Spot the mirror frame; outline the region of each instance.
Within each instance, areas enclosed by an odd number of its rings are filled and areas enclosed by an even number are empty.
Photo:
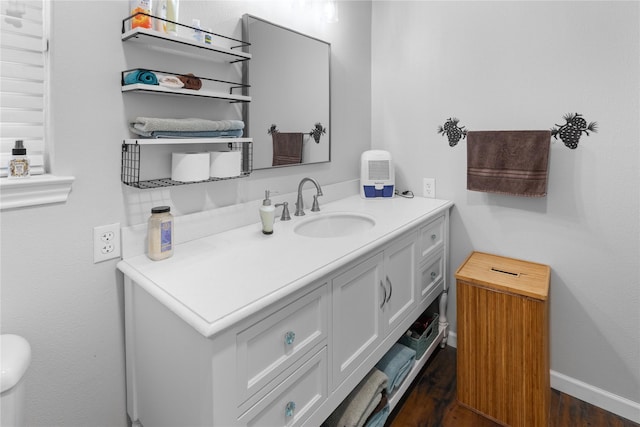
[[[276,169],[284,167],[312,165],[331,162],[332,158],[332,140],[331,136],[332,132],[331,105],[331,43],[272,22],[251,14],[245,13],[242,19],[242,39],[250,45],[249,23],[249,19],[255,20],[303,37],[315,41],[327,45],[328,88],[327,100],[328,102],[328,124],[321,124],[327,129],[326,135],[328,146],[327,159],[316,161],[273,166],[255,167],[255,158],[251,160],[253,165],[252,170],[263,170]],[[243,104],[243,119],[245,123],[246,136],[255,138],[253,135],[257,129],[252,129],[250,122],[250,116],[251,102]],[[243,61],[243,84],[247,85],[242,94],[250,96],[250,77],[251,60]],[[244,48],[245,51],[249,50],[250,46]],[[308,126],[313,126],[313,121]],[[254,145],[254,156],[256,151]]]

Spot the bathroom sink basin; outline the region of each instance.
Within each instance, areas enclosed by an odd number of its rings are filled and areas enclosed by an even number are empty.
[[[331,212],[318,215],[304,220],[294,227],[294,232],[299,235],[310,237],[328,238],[335,237],[340,237],[364,232],[372,228],[375,224],[375,219],[368,215],[358,213],[346,212]]]

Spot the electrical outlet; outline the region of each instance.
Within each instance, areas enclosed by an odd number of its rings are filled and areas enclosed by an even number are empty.
[[[94,227],[93,232],[94,254],[94,263],[97,263],[115,258],[119,258],[121,255],[120,242],[120,224],[118,223],[107,225]]]
[[[433,178],[423,178],[423,196],[426,198],[435,198],[436,193],[435,188],[435,179]]]

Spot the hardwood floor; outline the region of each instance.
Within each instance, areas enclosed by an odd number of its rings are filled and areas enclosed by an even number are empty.
[[[456,349],[448,346],[444,349],[438,349],[417,378],[405,398],[388,418],[386,427],[496,427],[500,425],[458,404],[456,400]],[[552,389],[551,414],[550,427],[640,427],[640,425],[582,401]]]

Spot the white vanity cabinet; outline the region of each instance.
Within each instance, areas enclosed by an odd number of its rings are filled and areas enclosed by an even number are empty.
[[[202,336],[172,313],[164,308],[150,295],[130,280],[125,279],[128,411],[131,418],[144,426],[237,426],[298,425],[323,403],[328,393],[327,379],[328,291],[326,282],[316,283],[260,313],[214,337],[208,338]]]
[[[274,236],[263,237],[258,224],[207,237],[177,246],[173,258],[159,262],[150,261],[143,255],[118,263],[124,279],[127,387],[127,411],[135,426],[316,426],[321,424],[414,322],[439,297],[446,294],[448,230],[450,201],[404,200],[372,204],[355,197],[332,208],[337,211],[364,209],[377,220],[371,233],[345,238],[311,240],[294,234],[295,221],[275,223]],[[440,303],[440,333],[389,401],[392,410],[435,348],[446,335],[446,304]]]
[[[383,339],[409,315],[416,305],[416,258],[417,234],[413,232],[394,242],[382,251],[359,263],[332,279],[332,315],[333,324],[332,333],[333,379],[335,386],[340,385],[365,359],[369,358],[373,350],[378,347]]]

